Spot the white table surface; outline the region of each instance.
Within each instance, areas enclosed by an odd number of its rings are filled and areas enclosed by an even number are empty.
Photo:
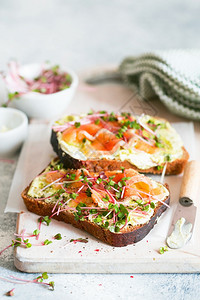
[[[15,58],[24,63],[43,61],[48,59],[53,62],[60,63],[64,66],[69,65],[77,71],[109,63],[118,64],[126,54],[135,54],[149,50],[177,48],[200,48],[200,41],[198,33],[200,23],[199,14],[200,4],[193,0],[189,1],[171,0],[163,2],[158,0],[154,1],[143,0],[139,1],[123,0],[105,1],[81,0],[66,1],[62,0],[56,1],[50,0],[32,1],[20,0],[16,1],[8,0],[0,0],[0,35],[1,39],[0,56],[0,69],[5,67],[10,58]],[[132,274],[117,275],[101,274],[55,274],[50,276],[55,283],[55,291],[51,292],[44,287],[35,284],[17,285],[7,282],[0,281],[0,298],[5,299],[4,293],[15,287],[15,294],[14,299],[36,299],[36,295],[41,299],[95,299],[176,299],[199,299],[200,289],[199,274]],[[0,250],[9,244],[15,230],[16,214],[3,214],[18,157],[16,153],[12,163],[0,161]],[[18,272],[13,265],[13,252],[10,248],[0,259],[0,276],[12,275],[25,279],[33,279],[38,275]]]

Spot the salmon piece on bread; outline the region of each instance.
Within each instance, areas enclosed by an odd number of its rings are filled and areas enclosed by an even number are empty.
[[[51,141],[53,148],[66,168],[79,169],[83,167],[92,172],[99,172],[103,170],[113,171],[122,167],[127,168],[131,168],[139,172],[144,173],[161,174],[164,166],[166,163],[166,175],[174,175],[182,172],[189,157],[188,153],[183,145],[181,138],[169,122],[163,119],[146,115],[142,115],[138,117],[133,116],[127,113],[116,114],[114,113],[108,113],[103,111],[86,115],[79,115],[65,116],[55,122],[52,128]]]
[[[144,238],[154,226],[161,215],[167,208],[169,203],[170,197],[168,187],[145,176],[132,169],[124,169],[112,171],[107,171],[98,173],[89,171],[85,169],[65,169],[57,157],[48,165],[46,169],[39,174],[22,193],[22,197],[28,210],[41,216],[48,216],[57,220],[69,223],[78,228],[84,230],[104,242],[113,246],[120,247],[138,242]]]

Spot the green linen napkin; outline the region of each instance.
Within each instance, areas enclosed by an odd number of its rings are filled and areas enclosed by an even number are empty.
[[[172,112],[181,116],[196,120],[200,120],[200,50],[171,50],[169,51],[157,51],[153,53],[148,53],[134,57],[128,57],[124,59],[119,67],[119,71],[122,77],[127,84],[132,87],[137,86],[142,97],[149,100],[157,95],[164,105]]]

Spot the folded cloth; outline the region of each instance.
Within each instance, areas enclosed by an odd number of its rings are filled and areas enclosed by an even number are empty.
[[[196,120],[200,120],[200,50],[172,50],[168,51],[157,51],[153,53],[148,53],[134,57],[128,57],[124,59],[119,67],[119,71],[126,83],[131,87],[137,86],[142,97],[149,100],[153,97],[158,96],[159,98],[166,107],[175,114]]]

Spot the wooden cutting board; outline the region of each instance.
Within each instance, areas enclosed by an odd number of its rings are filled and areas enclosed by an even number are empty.
[[[30,240],[32,244],[39,244],[46,239],[52,240],[52,237],[59,232],[63,237],[61,241],[54,240],[51,244],[44,246],[35,246],[28,249],[20,247],[15,249],[15,265],[20,271],[29,272],[74,273],[182,273],[193,273],[200,272],[200,223],[199,204],[198,207],[197,218],[194,231],[193,238],[184,248],[176,250],[170,250],[162,255],[159,252],[159,248],[165,245],[165,240],[173,213],[177,203],[181,181],[181,176],[169,176],[165,178],[171,189],[171,208],[160,219],[158,223],[150,233],[139,243],[120,248],[110,246],[103,243],[86,233],[69,225],[53,220],[49,226],[42,225],[41,234],[38,242],[33,237]],[[171,122],[188,122],[188,129],[191,125],[188,120],[172,115],[156,98],[151,101],[145,101],[139,97],[136,93],[118,82],[106,82],[89,86],[84,81],[85,77],[94,79],[96,75],[101,79],[101,74],[105,72],[109,75],[110,68],[101,68],[92,71],[84,72],[78,91],[73,101],[67,109],[67,113],[76,113],[87,112],[91,108],[95,110],[126,111],[137,114],[145,113],[166,118]],[[38,216],[25,211],[19,213],[17,223],[17,233],[21,233],[25,229],[27,234],[31,234],[37,227]],[[200,123],[194,122],[196,146],[196,153],[200,153]],[[26,169],[31,167],[26,163],[20,175],[24,179],[22,184],[24,188],[30,182],[30,174]],[[32,142],[30,139],[28,148],[22,152],[21,164],[24,158],[28,163],[32,156],[30,151]],[[45,165],[40,166],[39,161],[33,160],[33,173],[31,178],[41,171]],[[88,243],[74,243],[69,240],[79,238],[87,239]],[[47,162],[51,158],[52,154],[48,149],[46,156]],[[49,137],[45,137],[47,142]],[[34,139],[34,144],[38,141]],[[194,152],[192,157],[195,158]]]

